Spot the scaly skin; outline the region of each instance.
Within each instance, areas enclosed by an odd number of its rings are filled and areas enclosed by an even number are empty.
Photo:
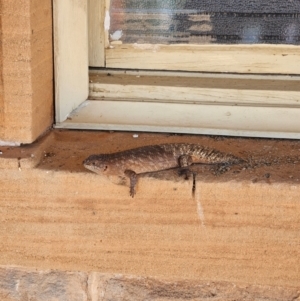
[[[243,160],[230,154],[223,153],[213,149],[208,148],[195,144],[173,143],[175,144],[167,144],[146,146],[120,152],[109,154],[90,155],[83,163],[84,167],[98,174],[102,174],[108,176],[117,176],[124,177],[124,175],[130,178],[131,184],[130,195],[133,197],[135,193],[135,187],[137,180],[137,175],[143,173],[154,172],[179,167],[186,168],[190,165],[195,164],[218,164],[222,163],[229,164],[237,164],[242,162]]]

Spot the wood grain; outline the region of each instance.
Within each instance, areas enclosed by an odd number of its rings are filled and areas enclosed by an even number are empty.
[[[103,67],[105,66],[105,54],[104,49],[105,45],[104,30],[105,6],[104,1],[92,0],[88,0],[88,28],[89,58],[89,66],[94,67],[94,66]]]
[[[109,38],[110,20],[110,10],[111,0],[105,0],[105,11],[104,22],[106,23],[105,26],[104,34],[105,44],[105,48],[108,48],[110,45]],[[105,18],[109,17],[109,19],[108,20]],[[106,63],[106,57],[105,59],[105,65]]]
[[[80,132],[56,131],[51,143],[43,149],[45,155],[36,169],[25,168],[21,161],[19,170],[18,165],[9,169],[2,169],[0,175],[0,265],[18,265],[40,269],[52,269],[137,275],[170,281],[220,281],[299,288],[300,240],[299,166],[299,141],[252,139],[218,139],[200,136],[180,136],[140,134],[138,139],[133,139],[131,133]],[[267,162],[252,168],[237,170],[233,169],[219,176],[214,176],[208,168],[199,175],[196,198],[191,197],[192,182],[182,179],[145,177],[139,182],[138,193],[134,199],[129,196],[128,187],[117,185],[83,169],[82,160],[92,153],[111,152],[144,145],[179,141],[197,143],[240,156],[253,162]],[[35,154],[33,149],[28,155]],[[9,150],[4,152],[9,156]]]
[[[4,113],[4,95],[3,76],[3,52],[2,48],[4,47],[0,47],[0,135],[1,139],[4,139],[4,128],[5,124]],[[2,14],[0,14],[0,41],[2,41],[2,30],[3,32],[2,25]],[[3,11],[2,5],[2,1],[0,1],[0,10]]]
[[[0,86],[1,99],[0,106],[0,140],[4,140],[4,143],[12,142],[25,143],[30,143],[43,133],[47,128],[51,126],[53,119],[53,70],[52,39],[52,9],[50,0],[35,1],[24,1],[14,0],[10,1],[0,0],[1,13],[0,70],[1,75]]]
[[[129,44],[117,45],[112,44],[112,47],[106,49],[106,67],[111,68],[144,69],[151,70],[174,70],[191,71],[214,72],[250,73],[287,74],[300,74],[300,65],[294,63],[300,59],[300,49],[296,46],[248,45],[198,45],[175,45],[143,44]]]
[[[60,122],[66,119],[69,113],[87,99],[88,93],[88,23],[87,0],[81,0],[76,1],[68,0],[64,1],[56,0],[53,3],[54,37],[54,50],[55,64],[54,68],[55,78],[55,91],[56,113],[56,121]]]
[[[300,107],[300,77],[296,76],[268,76],[246,75],[203,74],[199,73],[193,74],[187,73],[183,74],[179,72],[145,72],[141,71],[135,72],[110,71],[90,70],[89,99],[126,100],[180,103],[207,104],[216,104],[249,105],[293,107]]]

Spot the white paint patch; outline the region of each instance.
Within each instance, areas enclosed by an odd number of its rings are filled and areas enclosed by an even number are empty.
[[[116,31],[112,34],[110,34],[110,37],[112,41],[117,41],[121,38],[123,34],[122,30],[118,30]]]
[[[22,144],[19,142],[5,141],[1,140],[0,141],[0,146],[19,146]]]
[[[201,223],[201,226],[205,227],[205,223],[204,222],[205,218],[204,217],[204,213],[203,208],[200,201],[200,193],[196,191],[195,196],[196,203],[197,207],[197,214]]]
[[[106,10],[104,23],[104,27],[107,32],[110,28],[110,17],[109,12],[110,11]]]

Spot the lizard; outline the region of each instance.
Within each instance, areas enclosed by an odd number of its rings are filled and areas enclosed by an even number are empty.
[[[83,161],[84,167],[93,172],[107,176],[117,176],[121,178],[125,176],[129,178],[130,182],[130,196],[134,197],[135,193],[135,186],[136,186],[139,174],[161,171],[178,167],[188,170],[188,167],[193,164],[237,164],[245,161],[231,154],[221,152],[212,148],[204,147],[198,144],[178,143],[171,143],[169,144],[162,144],[145,146],[109,154],[103,154],[91,155]]]

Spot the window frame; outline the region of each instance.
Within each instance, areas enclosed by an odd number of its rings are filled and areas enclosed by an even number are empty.
[[[279,83],[285,79],[289,79],[300,82],[300,76],[290,76],[300,74],[300,64],[295,64],[295,58],[300,57],[300,47],[289,45],[194,45],[190,46],[184,45],[171,46],[161,45],[123,45],[118,42],[112,43],[108,42],[109,16],[108,11],[110,0],[101,1],[95,0],[63,0],[54,0],[54,20],[56,115],[56,127],[61,128],[105,129],[176,132],[268,137],[300,138],[299,130],[300,125],[293,112],[290,117],[294,119],[295,129],[289,128],[281,132],[283,120],[290,122],[290,118],[279,120],[278,110],[282,110],[283,115],[288,110],[294,109],[297,114],[300,107],[297,103],[292,107],[274,106],[274,116],[270,117],[274,126],[262,124],[260,129],[256,127],[251,130],[257,120],[235,129],[231,126],[229,131],[222,129],[222,123],[217,126],[205,123],[193,127],[187,126],[180,128],[181,122],[171,128],[164,124],[152,127],[146,124],[144,126],[139,123],[128,126],[121,121],[117,123],[104,123],[99,119],[98,123],[94,121],[90,123],[88,119],[77,119],[79,113],[90,103],[88,96],[92,83],[88,84],[89,72],[89,66],[96,67],[157,70],[164,69],[187,71],[207,72],[199,75],[208,78],[212,76],[209,72],[223,72],[223,78],[235,76],[242,80],[253,79],[256,75],[246,75],[253,73],[274,74],[273,80]],[[105,99],[112,104],[111,110],[115,109],[116,101],[131,101],[133,112],[139,101],[143,102],[143,99],[125,99],[121,95],[119,99]],[[257,107],[241,103],[234,116],[244,114]],[[197,118],[197,112],[204,110],[209,114],[210,108],[213,112],[213,102],[197,108],[192,119]],[[228,108],[235,104],[229,103],[224,105],[224,110],[216,118],[228,113]],[[260,107],[265,107],[265,112],[270,111],[270,105],[262,99]],[[233,116],[226,121],[235,125],[236,121]],[[180,118],[180,114],[176,116],[169,116],[170,120]],[[288,75],[284,78],[277,76],[282,73]],[[178,59],[178,54],[182,61],[176,62],[174,58]],[[220,59],[216,59],[215,53],[220,54]],[[241,74],[235,75],[225,74],[229,72]],[[178,76],[189,76],[184,74],[178,72]],[[102,25],[102,30],[98,33],[99,25]],[[298,94],[300,99],[300,91],[292,91]],[[138,118],[137,114],[129,118]],[[263,118],[263,111],[258,115]],[[265,89],[258,86],[258,90]],[[99,104],[96,105],[99,111]],[[194,76],[192,72],[190,76]]]

